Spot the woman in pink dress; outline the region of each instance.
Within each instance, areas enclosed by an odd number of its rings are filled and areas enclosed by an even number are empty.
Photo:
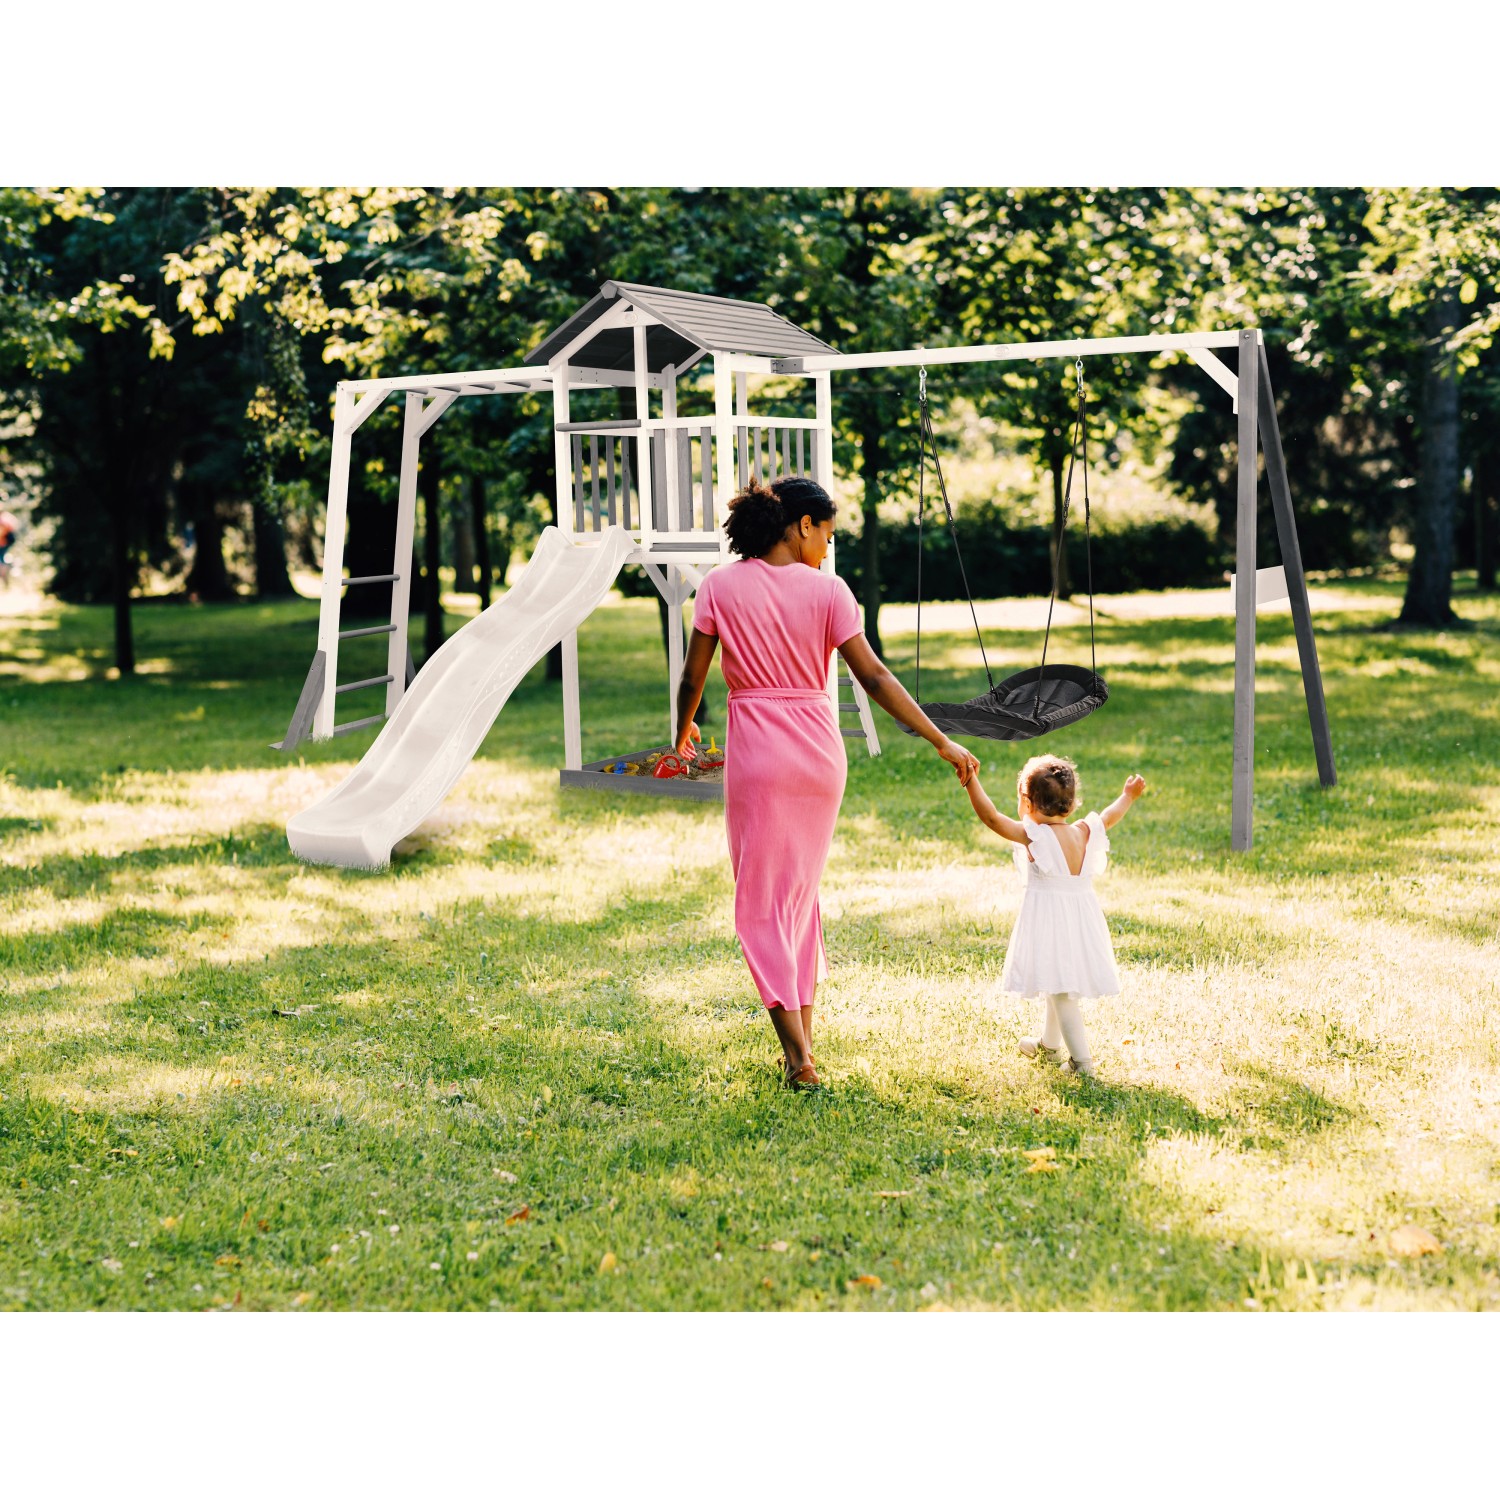
[[[844,580],[819,571],[833,535],[835,506],[818,483],[801,477],[780,479],[767,489],[754,482],[731,501],[725,532],[740,562],[712,571],[697,591],[692,634],[678,693],[679,754],[690,756],[699,734],[693,720],[716,648],[723,642],[723,673],[729,688],[725,775],[726,827],[735,882],[735,925],[745,959],[783,1048],[786,1083],[797,1089],[818,1085],[811,1047],[813,1002],[826,966],[818,893],[848,772],[845,750],[828,691],[828,667],[835,648],[873,701],[929,742],[965,784],[979,762],[935,727],[865,641],[854,596]]]

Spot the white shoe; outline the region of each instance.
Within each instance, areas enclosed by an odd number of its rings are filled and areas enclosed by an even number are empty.
[[[1069,1074],[1092,1079],[1096,1076],[1093,1063],[1082,1064],[1070,1056],[1065,1063],[1061,1064],[1063,1071]]]
[[[1018,1044],[1020,1053],[1029,1059],[1056,1064],[1060,1061],[1061,1049],[1047,1047],[1036,1038],[1022,1037]]]

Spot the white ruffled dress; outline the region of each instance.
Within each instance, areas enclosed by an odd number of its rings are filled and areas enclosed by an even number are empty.
[[[1093,878],[1105,869],[1110,842],[1101,815],[1092,811],[1084,819],[1090,832],[1080,873],[1072,876],[1053,826],[1026,818],[1022,820],[1032,843],[1014,846],[1013,857],[1024,882],[1021,906],[1007,952],[1001,990],[1028,996],[1066,994],[1074,999],[1117,995],[1120,987],[1108,926],[1093,889]]]

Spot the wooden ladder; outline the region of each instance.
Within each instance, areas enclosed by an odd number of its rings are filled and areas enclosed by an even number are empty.
[[[833,669],[834,681],[833,696],[840,719],[840,730],[842,737],[863,739],[869,755],[876,756],[882,752],[866,691],[848,672],[841,659],[835,657]],[[843,722],[846,715],[858,715],[858,727]],[[844,699],[844,689],[849,689],[850,702]]]

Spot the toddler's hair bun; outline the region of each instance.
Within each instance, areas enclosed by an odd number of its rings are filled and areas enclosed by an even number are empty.
[[[1018,776],[1017,787],[1019,795],[1029,800],[1034,809],[1046,817],[1067,817],[1077,806],[1081,784],[1077,769],[1073,762],[1065,757],[1047,754],[1033,757],[1026,762]]]

